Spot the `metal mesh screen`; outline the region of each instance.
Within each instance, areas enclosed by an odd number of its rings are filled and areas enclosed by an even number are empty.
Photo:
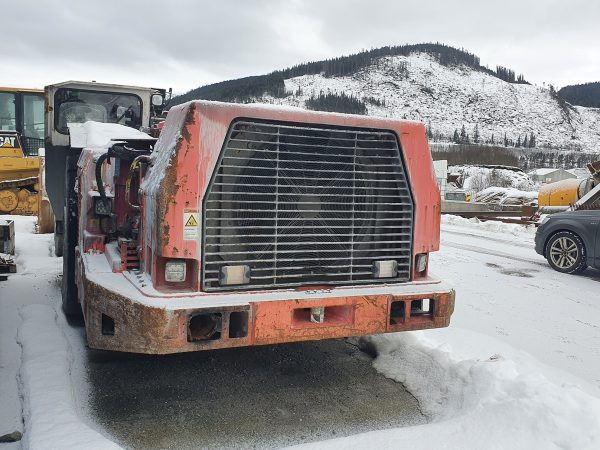
[[[22,142],[24,153],[28,156],[38,156],[39,148],[44,147],[44,140],[42,139],[22,136]]]
[[[203,287],[206,291],[283,287],[307,285],[330,285],[408,281],[410,276],[413,217],[413,204],[396,136],[391,131],[329,128],[306,124],[266,123],[240,120],[232,124],[204,200],[202,271]],[[222,266],[249,265],[251,275],[249,284],[237,286],[221,286],[219,276]],[[373,262],[380,260],[395,260],[398,264],[397,278],[380,279],[373,276]]]

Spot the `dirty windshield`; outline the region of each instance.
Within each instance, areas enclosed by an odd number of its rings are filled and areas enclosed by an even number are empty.
[[[135,128],[140,128],[142,107],[140,98],[134,95],[104,92],[98,92],[70,89],[59,89],[55,97],[55,124],[57,131],[68,134],[68,126],[77,123],[83,123],[87,121],[96,121],[106,123],[117,123]]]

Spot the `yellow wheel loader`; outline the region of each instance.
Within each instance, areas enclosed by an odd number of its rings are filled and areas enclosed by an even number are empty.
[[[0,214],[33,215],[38,215],[38,226],[40,232],[52,232],[53,218],[48,200],[43,198],[42,173],[43,163],[38,151],[44,144],[44,96],[42,90],[6,88],[0,88]]]

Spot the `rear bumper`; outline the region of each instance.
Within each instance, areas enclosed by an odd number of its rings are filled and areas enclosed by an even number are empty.
[[[455,292],[437,279],[429,278],[423,282],[384,286],[305,291],[277,291],[244,293],[232,295],[211,295],[203,294],[187,297],[148,297],[133,289],[128,289],[126,285],[132,286],[123,274],[102,273],[100,277],[83,273],[79,280],[80,297],[84,311],[88,343],[91,348],[136,353],[163,354],[244,346],[315,340],[444,327],[448,326],[454,307]],[[313,323],[310,319],[310,308],[325,307],[324,323]],[[430,311],[425,313],[416,308],[423,299],[429,299]]]

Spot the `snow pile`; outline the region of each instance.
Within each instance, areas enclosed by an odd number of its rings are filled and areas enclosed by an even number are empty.
[[[476,124],[481,140],[491,140],[492,135],[496,143],[501,142],[505,135],[516,142],[519,137],[535,135],[538,146],[596,152],[600,141],[600,109],[575,106],[571,108],[562,107],[547,87],[522,84],[511,84],[489,74],[462,65],[453,67],[441,65],[434,57],[425,53],[414,53],[408,56],[393,56],[374,59],[372,65],[351,76],[337,77],[326,77],[320,74],[301,76],[284,80],[287,97],[277,98],[266,95],[258,101],[304,107],[310,97],[329,92],[343,93],[362,99],[366,103],[369,115],[387,117],[404,118],[430,124],[434,134],[441,133],[448,139],[463,126],[472,138]]]
[[[600,449],[600,399],[590,396],[571,384],[556,385],[537,372],[521,369],[516,363],[499,355],[491,355],[486,359],[465,359],[460,357],[447,345],[425,338],[424,332],[406,332],[365,338],[366,345],[374,347],[378,354],[373,366],[387,377],[403,383],[419,402],[422,412],[431,419],[431,423],[413,427],[376,431],[323,442],[302,445],[297,448],[341,449],[402,448],[428,449],[435,448],[460,449]],[[472,333],[471,339],[477,339],[477,335]]]
[[[26,392],[24,410],[26,432],[24,438],[29,449],[59,449],[63,450],[74,449],[118,449],[119,447],[83,423],[77,416],[70,378],[70,361],[68,345],[56,322],[56,314],[50,305],[35,304],[23,307],[21,311],[22,323],[19,329],[18,340],[22,347],[21,381]]]
[[[124,125],[113,123],[104,123],[88,121],[82,124],[69,124],[69,130],[71,146],[77,148],[106,147],[112,141],[131,139],[153,139],[149,135],[133,128]]]
[[[519,170],[512,170],[501,168],[494,168],[464,165],[459,166],[449,166],[449,172],[459,174],[462,181],[463,189],[478,192],[489,187],[508,187],[526,191],[532,191],[534,185],[530,177],[525,173]]]
[[[477,193],[474,199],[478,202],[512,205],[524,205],[537,204],[538,198],[538,191],[524,191],[512,188],[493,187],[489,187]]]
[[[450,215],[441,215],[441,224],[465,228],[469,228],[473,231],[478,231],[485,235],[489,236],[499,234],[509,234],[514,236],[525,235],[534,236],[536,232],[536,227],[533,225],[524,225],[505,223],[491,220],[485,221],[481,221],[476,218],[471,218],[469,219],[458,216]]]

